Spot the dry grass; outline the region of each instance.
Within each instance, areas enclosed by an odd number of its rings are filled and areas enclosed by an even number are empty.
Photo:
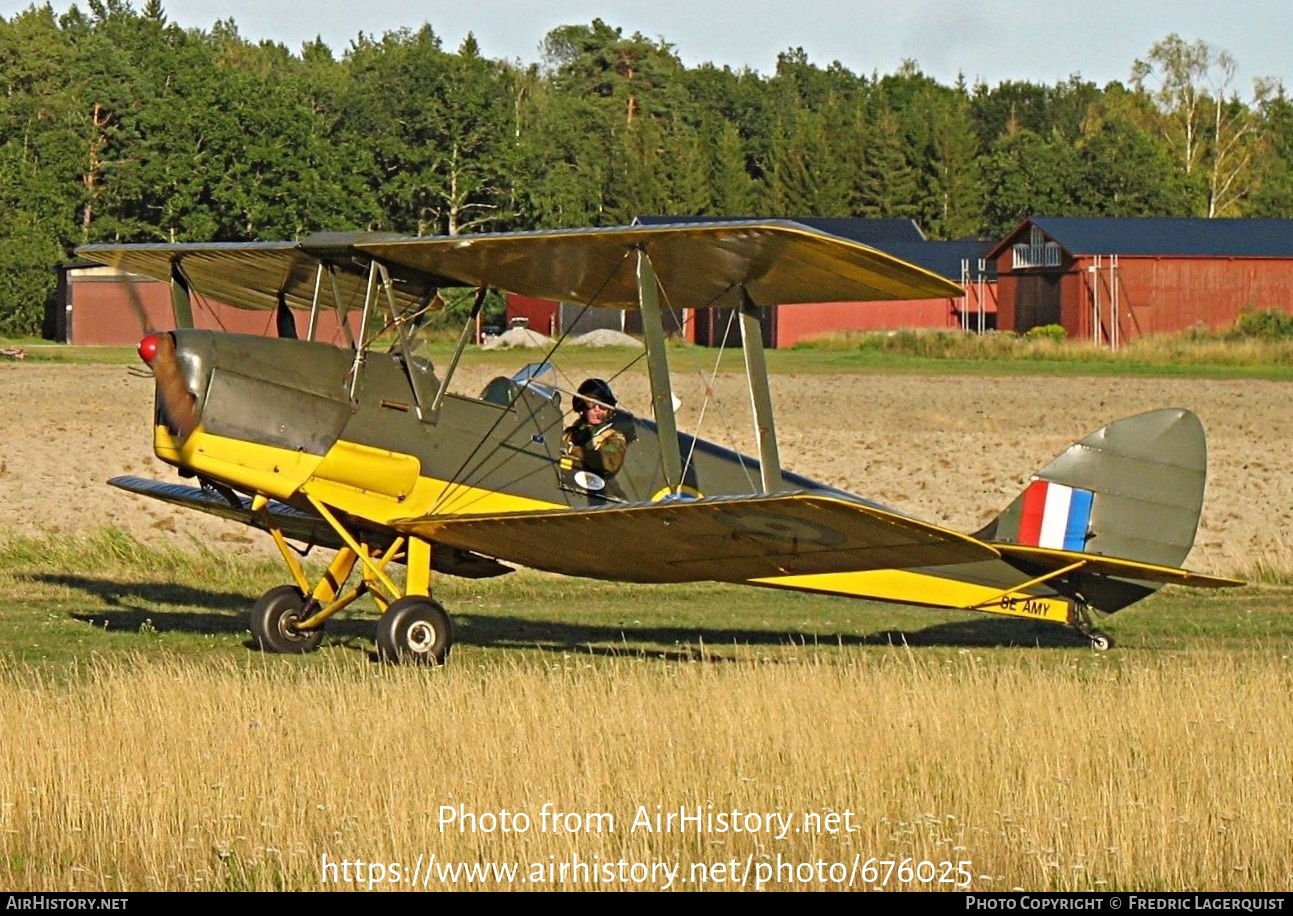
[[[1116,350],[1077,339],[1058,339],[1042,335],[1017,335],[1010,333],[968,334],[960,331],[911,329],[881,332],[843,332],[824,335],[795,345],[793,351],[851,351],[902,355],[938,360],[956,360],[997,364],[1044,363],[1057,372],[1067,365],[1081,364],[1085,371],[1115,372],[1132,367],[1156,367],[1162,370],[1206,375],[1225,370],[1258,370],[1277,373],[1293,365],[1293,340],[1215,335],[1195,331],[1139,337],[1125,342]]]
[[[322,862],[448,862],[528,864],[650,862],[681,866],[680,883],[695,863],[853,863],[855,857],[970,862],[973,889],[1275,889],[1293,884],[1293,790],[1286,779],[1287,749],[1293,737],[1293,661],[1278,652],[1108,656],[996,652],[914,653],[898,649],[804,651],[792,661],[676,664],[637,658],[549,657],[430,671],[377,666],[345,657],[330,671],[263,656],[220,665],[138,659],[93,662],[82,677],[49,684],[29,669],[0,669],[0,884],[11,889],[140,890],[266,890],[319,888]],[[796,831],[807,813],[850,811],[854,832],[793,831],[786,835],[633,831],[634,814],[697,807],[713,812],[775,812],[793,817]],[[442,805],[470,812],[527,814],[527,832],[462,832],[440,826]],[[595,872],[531,876],[526,888],[658,887],[663,874],[635,886]],[[561,812],[609,814],[600,831],[544,831],[539,818],[545,801]],[[772,883],[777,889],[836,887],[815,879]],[[465,877],[428,886],[467,889]]]
[[[1293,584],[1293,543],[1279,531],[1273,531],[1268,543],[1261,549],[1246,557],[1243,566],[1232,574],[1248,582],[1281,585]]]

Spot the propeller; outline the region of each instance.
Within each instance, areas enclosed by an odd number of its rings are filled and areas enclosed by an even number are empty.
[[[157,402],[163,418],[168,426],[181,441],[186,440],[197,426],[198,416],[197,400],[186,384],[176,351],[173,335],[166,333],[148,334],[138,345],[139,355],[152,370],[156,382]]]
[[[155,381],[157,406],[162,419],[180,443],[185,441],[197,426],[199,410],[196,396],[188,389],[176,351],[175,338],[169,333],[157,329],[135,283],[127,276],[124,286],[129,304],[144,335],[136,349],[142,360],[151,370]],[[188,288],[177,266],[173,266],[171,281],[171,307],[176,323],[182,327],[192,327],[191,311],[188,301]],[[119,262],[117,268],[125,270]]]

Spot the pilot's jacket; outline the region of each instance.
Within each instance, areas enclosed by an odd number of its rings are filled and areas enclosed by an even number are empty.
[[[582,417],[563,431],[563,453],[577,462],[582,467],[605,477],[613,476],[623,465],[628,445],[626,435],[614,427],[613,417],[594,428]]]

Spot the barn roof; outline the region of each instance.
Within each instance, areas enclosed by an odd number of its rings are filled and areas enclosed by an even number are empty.
[[[962,263],[969,261],[970,279],[979,279],[978,262],[984,260],[983,279],[996,280],[996,262],[987,257],[994,242],[974,239],[944,241],[896,242],[877,245],[887,253],[924,268],[954,282],[962,281]]]
[[[1133,218],[1034,217],[1027,219],[992,249],[989,256],[994,257],[1018,242],[1035,225],[1071,255],[1112,254],[1135,256],[1284,257],[1293,257],[1293,220],[1281,219]]]

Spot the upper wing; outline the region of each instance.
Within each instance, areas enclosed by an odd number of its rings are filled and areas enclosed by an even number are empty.
[[[622,309],[639,308],[636,252],[648,255],[661,286],[675,307],[697,308],[740,305],[743,288],[757,305],[842,301],[868,301],[961,296],[962,289],[942,277],[863,244],[821,232],[791,221],[770,220],[487,234],[451,237],[370,240],[356,247],[381,259],[429,274],[456,279],[464,285],[494,287],[529,296]]]
[[[362,309],[367,287],[367,265],[354,246],[356,242],[374,237],[369,233],[318,234],[300,242],[97,244],[79,246],[77,255],[134,274],[169,282],[178,272],[194,291],[226,305],[251,310],[273,310],[281,299],[290,307],[309,311],[318,292],[325,308],[338,303],[345,309]],[[403,312],[419,301],[428,288],[437,285],[431,277],[395,277],[393,292]],[[330,269],[321,278],[320,265]]]
[[[408,237],[374,233],[318,233],[299,242],[179,244],[91,244],[76,249],[82,257],[136,274],[169,282],[178,272],[195,291],[230,306],[252,309],[274,309],[281,298],[292,308],[309,309],[314,299],[320,264],[329,268],[320,290],[324,304],[332,304],[333,294],[346,308],[363,304],[369,263],[376,258],[389,268],[402,312],[437,286],[489,287],[536,297],[622,309],[639,307],[636,252],[646,253],[667,297],[674,306],[696,308],[740,305],[743,289],[757,305],[957,297],[961,288],[942,277],[863,244],[824,233],[794,222],[773,220],[486,234],[443,237]]]
[[[479,516],[445,516],[403,519],[392,523],[395,530],[538,569],[577,576],[635,582],[742,581],[773,576],[954,564],[998,557],[996,550],[968,536],[836,496],[799,492],[761,496],[721,497],[575,510],[559,510]]]

